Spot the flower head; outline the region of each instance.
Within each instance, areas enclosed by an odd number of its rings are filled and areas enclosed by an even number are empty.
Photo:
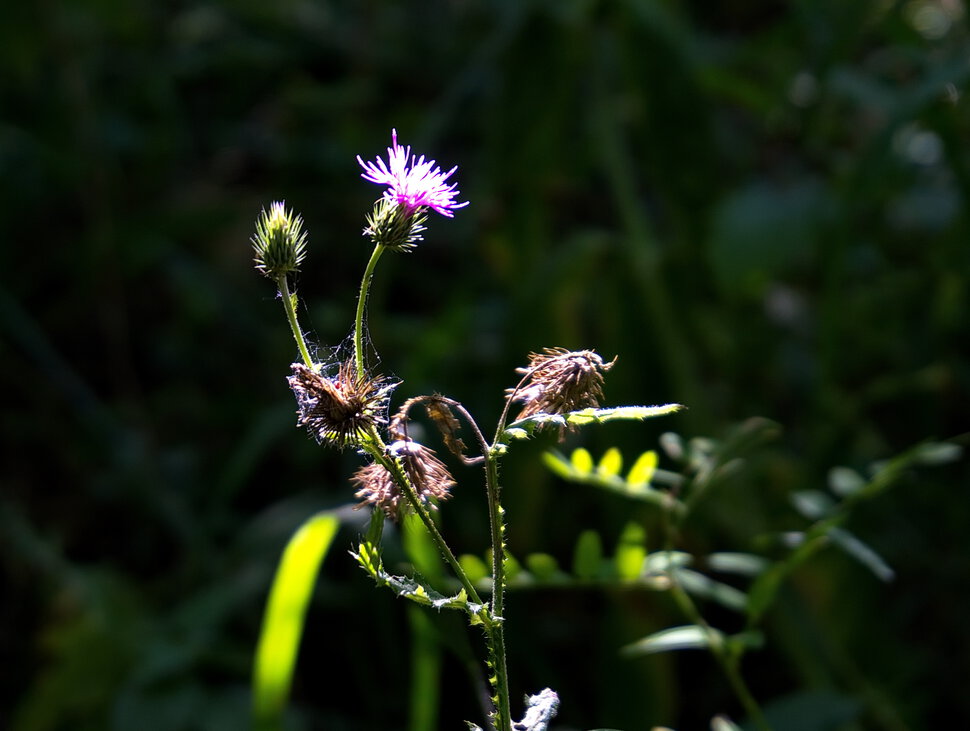
[[[422,233],[425,229],[424,224],[427,220],[427,209],[423,208],[411,213],[406,208],[387,198],[381,197],[375,203],[373,212],[366,216],[367,225],[363,233],[371,239],[374,244],[395,252],[406,253],[412,250],[423,238]]]
[[[603,374],[611,368],[616,360],[605,362],[594,350],[570,351],[563,348],[547,348],[541,353],[532,353],[529,357],[529,366],[515,369],[526,377],[518,389],[509,389],[507,394],[516,401],[524,404],[517,418],[521,419],[538,414],[561,414],[589,407],[597,407],[602,396]]]
[[[269,212],[263,209],[256,223],[256,232],[252,239],[255,258],[255,266],[258,271],[268,277],[275,280],[297,270],[305,257],[307,236],[303,229],[302,217],[287,210],[284,202],[276,201],[271,206]]]
[[[438,501],[447,499],[455,482],[445,466],[435,455],[433,450],[411,440],[399,440],[388,445],[386,454],[397,461],[421,501],[426,503],[432,498]],[[397,518],[405,508],[407,504],[394,477],[386,467],[378,462],[373,462],[360,468],[350,480],[359,487],[355,496],[363,500],[361,506],[370,504],[380,508],[391,518]]]
[[[458,169],[454,167],[447,172],[442,172],[434,160],[425,160],[424,156],[417,157],[412,155],[410,146],[402,147],[398,145],[396,129],[392,133],[392,147],[387,148],[388,162],[379,157],[373,162],[366,162],[358,155],[357,160],[364,170],[361,177],[376,184],[388,186],[384,193],[384,198],[397,204],[409,215],[424,207],[430,208],[442,215],[452,217],[452,210],[466,206],[467,202],[457,203],[453,200],[459,193],[454,182],[448,185],[445,181]]]
[[[293,375],[287,378],[298,403],[298,425],[306,426],[311,435],[319,442],[328,442],[340,448],[358,444],[373,427],[386,422],[386,413],[390,393],[397,384],[382,378],[365,375],[361,377],[357,375],[353,359],[341,364],[335,378],[328,378],[298,362],[292,365]]]

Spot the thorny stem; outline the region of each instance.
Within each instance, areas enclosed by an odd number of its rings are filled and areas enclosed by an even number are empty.
[[[302,332],[299,326],[294,304],[294,297],[290,293],[287,280],[286,275],[282,275],[277,281],[287,318],[301,355],[306,366],[312,370],[313,364]]]
[[[355,319],[354,336],[354,355],[358,378],[363,378],[365,371],[363,344],[364,314],[371,281],[376,265],[385,248],[378,243],[373,251],[365,269],[361,282]]]
[[[497,701],[497,731],[511,731],[511,716],[504,636],[504,594],[506,583],[505,571],[504,518],[504,510],[500,502],[500,488],[498,477],[498,452],[494,448],[486,452],[485,459],[486,482],[488,497],[492,547],[492,574],[493,578],[491,614],[494,624],[489,634],[489,647],[495,680],[494,685]]]
[[[414,489],[397,460],[387,455],[384,444],[375,429],[371,431],[369,440],[361,445],[378,462],[388,470],[419,517],[442,555],[450,565],[472,602],[484,606],[483,602],[452,551],[445,541],[425,506],[418,497]]]
[[[413,405],[426,401],[437,401],[455,408],[465,419],[471,428],[480,447],[484,458],[492,547],[492,572],[493,580],[490,620],[486,623],[491,669],[494,675],[493,688],[497,699],[496,710],[496,728],[500,731],[511,731],[510,697],[504,638],[504,592],[506,584],[505,574],[504,511],[500,503],[500,487],[498,479],[498,457],[500,452],[488,444],[474,419],[461,403],[442,396],[418,397],[408,404]]]
[[[522,387],[531,376],[535,368],[530,368],[515,387],[509,394],[507,398],[502,412],[497,425],[495,436],[493,440],[495,444],[499,443],[505,429],[510,409],[514,399]]]
[[[478,436],[484,454],[492,541],[493,577],[491,611],[482,610],[479,614],[485,627],[497,701],[495,724],[497,731],[512,731],[512,727],[503,622],[504,592],[505,588],[504,511],[499,501],[498,466],[498,450],[486,444],[473,420],[465,412]],[[472,602],[484,606],[477,592],[396,460],[386,454],[385,444],[374,428],[367,443],[361,445],[391,473],[411,506],[419,517],[442,555],[449,564]],[[364,316],[370,285],[376,265],[385,247],[377,245],[371,255],[362,278],[356,311],[354,331],[354,357],[358,376],[363,377],[365,370],[363,347]],[[510,397],[503,413],[495,439],[496,445],[504,427],[511,401]]]

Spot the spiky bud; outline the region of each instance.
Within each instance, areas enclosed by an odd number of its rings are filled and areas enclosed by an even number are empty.
[[[392,251],[406,253],[413,249],[423,238],[421,234],[426,228],[424,224],[427,220],[427,209],[422,207],[412,211],[392,199],[382,197],[375,202],[373,210],[366,218],[367,225],[363,233],[371,239],[374,244],[382,246]]]
[[[255,269],[275,282],[293,272],[298,271],[306,253],[307,236],[303,229],[302,217],[287,209],[284,202],[273,202],[268,213],[264,208],[256,222],[256,231],[251,240],[254,248]]]

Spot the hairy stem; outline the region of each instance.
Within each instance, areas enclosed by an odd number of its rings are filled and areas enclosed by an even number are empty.
[[[428,510],[418,497],[414,489],[397,460],[387,455],[379,438],[375,432],[371,444],[365,444],[364,448],[382,465],[388,470],[401,490],[411,507],[416,513],[428,531],[433,541],[454,572],[469,598],[473,603],[484,606],[482,600],[435,524]]]
[[[494,440],[496,444],[500,442],[505,429],[512,404],[516,396],[530,377],[535,369],[531,367],[525,374],[516,386],[508,395],[498,422]]]
[[[504,635],[504,592],[506,587],[504,538],[505,534],[504,510],[500,502],[500,486],[498,480],[497,454],[493,449],[485,454],[486,482],[488,497],[492,547],[492,574],[493,578],[491,612],[494,624],[488,634],[490,658],[494,675],[494,686],[496,697],[496,727],[498,731],[511,731],[511,715]]]
[[[378,244],[373,251],[365,269],[361,282],[355,319],[354,334],[354,356],[358,377],[363,377],[365,371],[363,345],[364,315],[370,285],[376,265],[385,248]]]
[[[290,292],[286,276],[282,275],[277,281],[284,307],[290,327],[304,362],[307,367],[313,369],[313,364],[302,331],[299,326],[295,309],[294,301],[294,297]]]

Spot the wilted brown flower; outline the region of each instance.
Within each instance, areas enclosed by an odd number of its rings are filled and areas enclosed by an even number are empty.
[[[328,442],[340,448],[357,444],[375,425],[386,423],[386,412],[390,392],[397,384],[380,377],[358,376],[352,359],[340,364],[336,377],[328,378],[299,363],[291,365],[293,375],[287,378],[298,403],[298,425],[306,426],[310,434],[319,442]]]
[[[437,458],[432,450],[414,441],[399,440],[388,445],[387,451],[390,456],[398,461],[421,501],[426,502],[431,498],[440,501],[447,499],[455,482],[444,464]],[[363,500],[362,505],[373,505],[381,508],[390,517],[396,519],[406,506],[399,486],[390,472],[380,462],[373,462],[360,468],[350,480],[359,488],[355,495]]]
[[[526,377],[518,390],[508,389],[506,394],[524,405],[517,418],[521,419],[538,414],[561,414],[589,407],[597,407],[602,396],[603,376],[613,365],[616,359],[606,363],[598,354],[591,350],[569,351],[563,348],[547,348],[541,353],[530,353],[528,366],[515,369]]]

